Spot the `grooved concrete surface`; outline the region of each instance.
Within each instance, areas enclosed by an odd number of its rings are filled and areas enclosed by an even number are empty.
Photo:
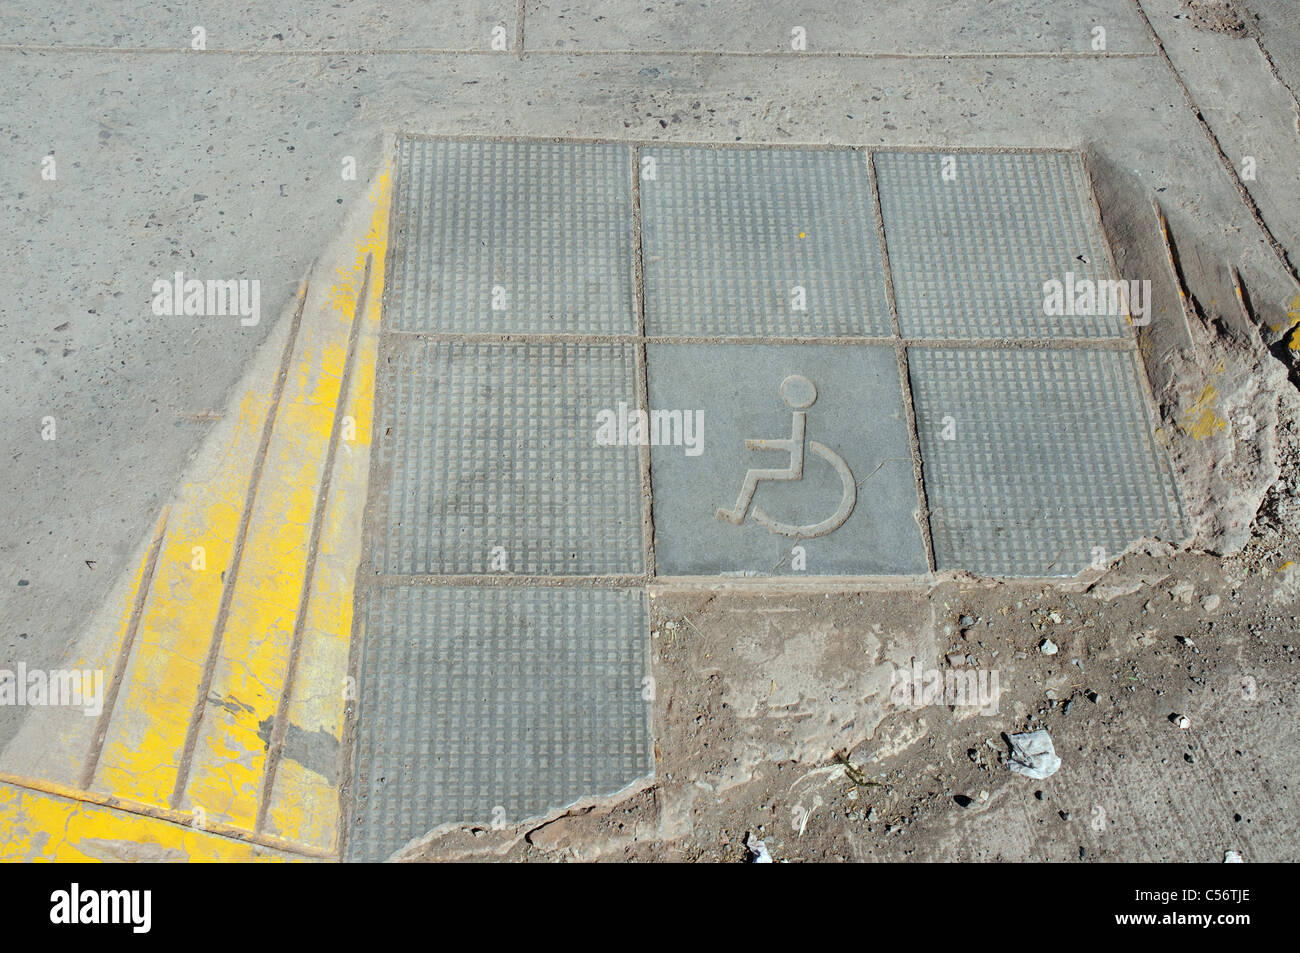
[[[628,146],[531,143],[431,141],[405,137],[400,143],[401,191],[398,201],[397,256],[394,269],[395,294],[390,329],[402,331],[635,333],[632,267],[631,154]]]
[[[641,152],[641,199],[647,335],[802,336],[889,335],[891,326],[885,292],[885,280],[865,152],[854,150],[772,150],[675,148],[653,147]]]
[[[645,594],[635,590],[404,587],[371,589],[361,669],[354,818],[347,850],[351,860],[378,861],[440,824],[454,822],[513,824],[587,796],[612,795],[652,770],[648,701],[642,697],[649,675]]]
[[[581,575],[643,572],[641,483],[637,447],[598,447],[596,421],[601,410],[635,403],[634,349],[629,343],[581,343],[450,341],[416,341],[396,346],[380,387],[390,395],[382,406],[379,454],[387,479],[381,482],[374,526],[375,572],[390,574],[488,573]]]
[[[884,152],[875,156],[884,223],[901,329],[905,337],[974,338],[1112,338],[1120,335],[1122,319],[1112,314],[1063,317],[1045,314],[1043,285],[1051,278],[1065,283],[1067,274],[1092,281],[1113,277],[1081,158],[1076,154],[961,154]]]
[[[1145,399],[1131,352],[1109,350],[948,350],[913,348],[908,356],[938,568],[994,575],[1074,575],[1099,558],[1102,564],[1144,534],[1177,541],[1185,531],[1167,459],[1153,442]]]

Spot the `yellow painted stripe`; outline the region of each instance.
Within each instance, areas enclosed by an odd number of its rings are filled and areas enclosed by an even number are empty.
[[[351,692],[345,690],[353,613],[353,587],[362,547],[362,519],[367,488],[376,365],[380,326],[389,213],[388,175],[380,179],[373,216],[366,238],[359,244],[350,277],[335,286],[332,307],[343,314],[354,312],[367,257],[371,259],[371,273],[345,414],[356,432],[343,431],[337,450],[303,634],[303,640],[288,711],[288,722],[299,736],[316,739],[317,757],[336,748],[342,737],[345,705]],[[304,764],[291,736],[279,761],[267,811],[267,831],[292,841],[331,851],[336,847],[339,812],[337,758],[323,770],[319,761]],[[329,738],[334,745],[320,743]]]
[[[268,748],[287,677],[295,623],[306,576],[314,511],[322,481],[368,254],[373,241],[369,232],[359,243],[356,268],[340,271],[317,313],[304,320],[269,447],[211,687],[181,808],[201,807],[209,817],[251,830],[256,826],[267,767]],[[375,207],[371,225],[387,216],[389,174],[385,171],[370,194]],[[352,579],[328,580],[330,597],[351,603]],[[317,674],[307,669],[303,681],[319,685]],[[334,488],[346,496],[355,491],[346,485]]]
[[[63,862],[138,861],[207,862],[302,861],[310,858],[251,842],[229,838],[168,820],[134,813],[67,795],[0,782],[0,825],[6,834],[0,841],[0,862],[42,861]]]
[[[45,777],[70,784],[83,782],[88,759],[92,757],[97,727],[107,718],[114,674],[122,657],[130,627],[147,581],[151,552],[160,548],[168,511],[164,508],[145,546],[134,573],[117,585],[109,605],[117,608],[100,612],[88,625],[86,636],[74,644],[73,651],[58,667],[103,672],[105,709],[99,717],[87,717],[84,708],[56,706],[30,709],[26,720],[4,752],[2,769],[15,774]]]
[[[170,807],[191,714],[196,702],[222,594],[224,573],[228,570],[253,464],[274,396],[267,390],[252,389],[242,397],[225,456],[207,481],[187,484],[173,507],[166,536],[92,787],[157,806]]]

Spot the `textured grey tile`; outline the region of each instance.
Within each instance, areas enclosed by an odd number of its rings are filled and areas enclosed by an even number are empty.
[[[630,149],[623,145],[603,144],[426,140],[406,138],[399,143],[399,188],[395,203],[397,233],[388,322],[390,330],[461,332],[635,333]],[[503,294],[494,309],[494,288]]]
[[[370,589],[362,651],[353,814],[348,853],[351,860],[377,861],[440,824],[452,822],[518,822],[589,796],[611,795],[653,771],[648,702],[641,697],[648,672],[645,593],[629,590],[405,587]]]
[[[1125,318],[1113,316],[1049,316],[1044,313],[1044,281],[1064,280],[1067,273],[1092,280],[1118,277],[1110,273],[1105,245],[1080,158],[1074,154],[955,154],[954,180],[944,180],[942,153],[876,153],[875,159],[883,218],[901,330],[906,337],[965,338],[1104,338],[1120,336]]]
[[[1185,534],[1176,489],[1165,454],[1155,445],[1133,355],[1126,350],[1006,350],[912,348],[908,355],[938,569],[955,569],[993,575],[1073,575],[1092,563],[1096,546],[1112,557],[1143,535],[1178,540]]]
[[[785,575],[923,573],[927,567],[916,513],[918,501],[895,350],[862,345],[654,344],[648,350],[650,404],[653,411],[692,411],[698,453],[690,454],[686,441],[671,444],[662,434],[651,451],[657,569],[662,575],[732,573]],[[791,440],[796,409],[782,398],[782,382],[796,374],[813,383],[817,398],[806,408],[802,478],[785,481],[764,480],[756,486],[749,511],[739,525],[718,517],[719,508],[735,512],[749,469],[789,469],[790,450],[748,450],[746,440]],[[855,485],[849,517],[828,532],[792,537],[766,527],[758,513],[791,526],[813,527],[835,516],[849,495],[845,481]],[[843,460],[849,476],[838,473],[833,459],[813,446],[816,442]],[[792,550],[800,545],[807,566],[795,568]]]
[[[490,573],[493,548],[503,548],[509,573],[566,575],[641,572],[644,566],[639,459],[636,448],[596,446],[598,412],[635,401],[634,348],[626,343],[502,343],[417,340],[397,345],[380,378],[382,416],[377,431],[382,472],[372,558],[377,573]]]
[[[656,146],[643,148],[641,191],[646,328],[649,335],[792,336],[889,335],[891,326],[884,290],[883,262],[875,222],[866,154],[858,151],[673,148]],[[794,310],[794,287],[804,288],[807,310]],[[654,179],[648,179],[644,160],[654,160]]]

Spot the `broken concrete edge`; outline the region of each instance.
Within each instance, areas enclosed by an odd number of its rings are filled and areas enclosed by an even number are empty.
[[[1287,349],[1294,323],[1282,300],[1300,292],[1280,266],[1249,276],[1262,293],[1253,297],[1239,269],[1203,253],[1191,236],[1175,238],[1157,196],[1143,189],[1091,147],[1085,150],[1086,164],[1117,273],[1151,279],[1153,301],[1162,302],[1148,325],[1135,329],[1141,366],[1151,398],[1157,446],[1169,457],[1187,525],[1187,550],[1225,556],[1239,552],[1250,539],[1252,526],[1270,487],[1279,479],[1277,428],[1279,420],[1295,417],[1279,410],[1283,402],[1294,405],[1300,396],[1292,385],[1299,363],[1279,361],[1279,354],[1300,357]]]
[[[451,822],[443,824],[412,840],[389,856],[385,863],[409,862],[422,860],[435,851],[439,861],[452,861],[489,854],[503,856],[522,841],[532,844],[531,837],[539,831],[567,817],[608,811],[631,798],[658,788],[657,774],[653,771],[611,794],[582,797],[568,804],[522,820],[515,824],[501,828],[466,822]]]

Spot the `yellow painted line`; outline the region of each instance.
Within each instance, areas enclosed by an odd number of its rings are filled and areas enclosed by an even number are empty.
[[[70,753],[32,761],[38,767],[69,760],[58,782],[0,773],[0,822],[6,826],[5,859],[255,859],[263,854],[333,858],[338,837],[340,747],[348,692],[344,689],[351,637],[353,588],[361,550],[391,189],[387,168],[371,189],[358,240],[341,254],[334,281],[310,298],[304,285],[294,320],[277,329],[248,375],[241,398],[212,431],[132,579],[119,590],[94,639],[79,649],[121,672],[115,704],[97,722],[68,733]],[[320,742],[315,756],[299,743],[305,736]],[[90,790],[64,785],[65,776]]]
[[[113,805],[107,797],[91,800],[83,793],[39,782],[16,783],[14,779],[0,778],[0,825],[6,834],[0,841],[0,862],[87,862],[112,861],[231,862],[301,861],[319,859],[264,843],[232,838],[212,830],[201,830],[186,824],[184,816],[154,816]]]
[[[0,769],[19,775],[39,775],[59,782],[88,784],[86,769],[92,769],[102,740],[98,732],[106,727],[112,707],[118,669],[127,657],[124,650],[131,638],[148,587],[152,556],[161,546],[168,510],[164,508],[132,574],[116,586],[107,606],[89,622],[85,636],[57,667],[103,673],[103,708],[98,717],[88,716],[82,707],[55,706],[30,709],[26,720],[5,750]]]
[[[362,547],[362,520],[367,490],[374,394],[389,219],[389,174],[384,173],[374,195],[375,208],[367,234],[359,244],[351,270],[334,288],[331,305],[338,313],[354,314],[369,256],[370,278],[359,331],[353,372],[332,473],[295,676],[287,709],[287,723],[299,736],[333,740],[335,752],[342,738],[345,708],[355,693],[346,683],[353,614],[353,589]],[[324,850],[334,850],[337,844],[340,778],[321,771],[320,763],[305,763],[291,736],[276,764],[265,815],[266,830],[279,836]],[[336,757],[330,767],[336,772],[340,763]]]
[[[191,714],[195,706],[223,590],[223,575],[229,568],[252,467],[260,443],[263,424],[273,405],[272,393],[254,388],[242,397],[226,454],[209,481],[185,485],[172,514],[125,675],[94,778],[93,788],[161,807],[170,807]]]
[[[268,766],[268,750],[289,671],[295,625],[309,566],[313,519],[324,474],[354,325],[367,255],[375,241],[368,233],[358,247],[359,270],[341,271],[319,310],[303,321],[255,503],[216,667],[199,729],[185,793],[177,807],[202,810],[211,818],[250,830],[255,830]],[[376,182],[370,199],[376,206],[371,222],[386,220],[389,176],[386,171]],[[330,596],[351,602],[353,581],[347,577]],[[347,485],[336,488],[346,497],[356,491]],[[310,670],[304,680],[320,684]]]

